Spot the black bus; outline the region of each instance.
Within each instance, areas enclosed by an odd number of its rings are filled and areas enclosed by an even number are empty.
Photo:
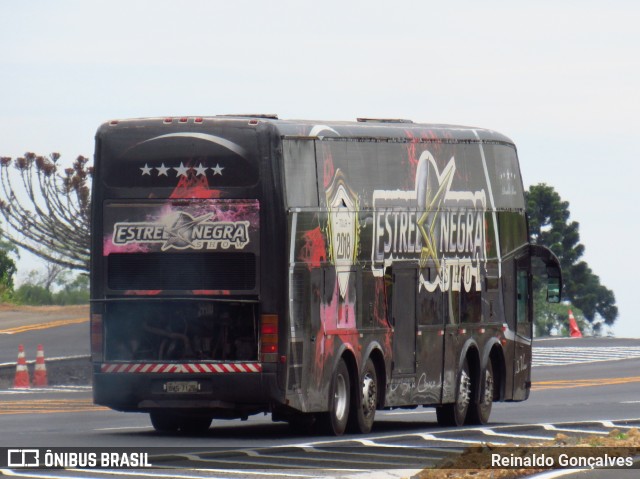
[[[95,403],[122,411],[148,412],[155,430],[204,432],[215,418],[243,418],[263,411],[298,428],[317,423],[331,433],[370,432],[376,410],[420,406],[435,407],[440,425],[486,424],[494,401],[527,400],[531,385],[532,305],[532,257],[539,257],[546,268],[549,301],[559,301],[562,280],[558,260],[549,250],[529,243],[522,181],[515,146],[507,137],[489,130],[457,126],[417,124],[407,120],[359,119],[355,122],[282,121],[274,115],[132,119],[107,122],[97,131],[92,203],[91,281],[91,338]]]

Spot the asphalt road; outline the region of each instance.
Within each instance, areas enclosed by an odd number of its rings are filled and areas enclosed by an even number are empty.
[[[392,477],[406,477],[422,467],[432,464],[471,445],[490,442],[496,445],[553,438],[559,433],[585,436],[605,434],[616,428],[623,431],[640,426],[640,358],[609,360],[620,357],[617,352],[626,351],[631,355],[640,345],[640,339],[559,339],[535,341],[533,361],[544,365],[557,356],[554,352],[569,350],[562,360],[547,366],[540,365],[533,368],[533,389],[530,399],[523,403],[495,403],[490,425],[480,428],[439,428],[432,409],[399,410],[378,412],[372,434],[342,437],[304,436],[292,432],[286,424],[271,422],[270,416],[253,416],[247,421],[215,421],[208,433],[202,436],[169,436],[156,433],[151,427],[147,415],[120,413],[92,405],[90,387],[80,387],[22,391],[0,390],[0,448],[79,447],[185,448],[170,456],[156,454],[155,464],[180,468],[180,475],[185,478],[216,477],[361,477],[362,471],[376,470],[374,477],[382,477],[382,469]],[[54,343],[61,342],[60,350],[69,355],[87,353],[88,322],[78,322],[45,329],[32,329],[10,334],[0,334],[0,350],[17,342],[27,344],[45,343],[45,350],[58,350]],[[105,477],[100,472],[72,471],[64,472],[65,477]],[[157,477],[158,470],[138,471],[144,477]],[[14,468],[4,472],[21,477],[22,471]],[[16,327],[0,323],[0,333]]]
[[[34,308],[6,308],[0,309],[0,364],[17,362],[19,344],[24,344],[27,361],[35,359],[38,344],[43,344],[46,359],[82,355],[89,356],[89,319],[88,306],[61,307]]]
[[[162,466],[180,467],[184,477],[253,477],[267,466],[271,474],[285,477],[292,474],[299,478],[302,470],[311,477],[358,477],[362,470],[380,468],[407,468],[414,472],[470,445],[490,442],[497,445],[554,438],[559,433],[584,436],[606,434],[616,428],[623,431],[640,426],[640,359],[533,368],[534,384],[531,398],[523,403],[495,403],[491,424],[482,428],[439,428],[432,409],[399,410],[379,412],[372,434],[338,438],[295,434],[284,424],[271,422],[269,416],[253,416],[247,421],[216,421],[208,433],[202,436],[170,436],[154,433],[146,415],[120,413],[92,406],[90,388],[54,388],[24,392],[7,390],[0,392],[0,447],[98,447],[182,447],[181,451],[190,453],[190,460],[174,455],[159,461]],[[100,477],[83,473],[72,477]]]

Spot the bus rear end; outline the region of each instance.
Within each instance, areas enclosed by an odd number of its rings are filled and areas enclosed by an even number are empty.
[[[126,120],[102,125],[97,134],[92,213],[91,336],[95,402],[122,411],[150,412],[153,425],[157,430],[205,430],[213,418],[237,418],[267,410],[271,399],[278,395],[275,376],[278,330],[276,308],[259,301],[262,289],[270,286],[260,284],[261,255],[260,246],[263,195],[260,177],[258,122],[245,119],[185,119]]]

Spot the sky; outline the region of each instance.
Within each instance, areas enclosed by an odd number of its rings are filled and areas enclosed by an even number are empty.
[[[540,0],[535,2],[491,1],[325,1],[193,0],[188,2],[134,0],[34,1],[0,3],[0,156],[17,157],[30,150],[42,155],[57,151],[70,163],[78,154],[92,157],[95,131],[102,122],[118,118],[246,113],[275,113],[285,119],[353,120],[358,117],[410,118],[416,122],[457,124],[494,129],[512,138],[517,146],[525,187],[545,181],[570,203],[571,219],[579,222],[585,259],[603,284],[614,291],[620,314],[613,331],[618,337],[640,337],[640,297],[635,288],[638,277],[633,242],[640,237],[637,202],[640,154],[640,2],[619,0],[599,1]],[[38,266],[38,260],[25,253],[19,263],[20,275]]]

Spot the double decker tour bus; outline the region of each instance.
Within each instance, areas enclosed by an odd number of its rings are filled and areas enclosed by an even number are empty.
[[[154,428],[161,431],[204,432],[215,418],[233,419],[270,411],[274,421],[287,421],[295,427],[321,423],[330,433],[370,432],[377,409],[435,407],[440,425],[486,424],[494,401],[527,400],[531,384],[532,302],[532,257],[538,257],[546,267],[549,300],[559,301],[561,275],[558,260],[549,250],[529,243],[523,188],[515,146],[508,138],[489,130],[455,126],[415,124],[410,121],[361,119],[356,122],[284,121],[273,115],[133,119],[107,122],[97,131],[92,210],[91,279],[91,336],[94,402],[121,411],[149,413]]]

